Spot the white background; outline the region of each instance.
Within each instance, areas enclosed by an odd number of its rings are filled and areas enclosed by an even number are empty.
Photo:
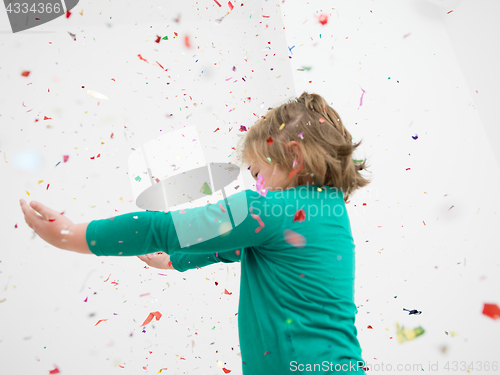
[[[371,365],[393,365],[393,371],[371,370],[375,373],[423,373],[419,371],[395,371],[398,364],[427,366],[438,363],[440,373],[468,373],[453,369],[453,361],[479,365],[479,361],[500,361],[500,322],[482,314],[484,303],[500,304],[499,185],[500,146],[497,114],[498,92],[499,2],[494,0],[314,1],[234,1],[232,12],[226,2],[200,1],[99,2],[78,4],[69,19],[62,17],[28,31],[12,34],[5,11],[0,13],[0,233],[0,374],[46,374],[57,367],[61,374],[157,374],[161,369],[168,374],[223,374],[223,367],[241,375],[237,322],[240,268],[238,264],[221,264],[182,273],[146,269],[138,258],[98,257],[63,251],[45,243],[25,223],[18,199],[36,200],[66,215],[77,224],[136,211],[127,162],[132,148],[187,124],[190,115],[200,119],[197,124],[206,155],[221,162],[237,162],[235,149],[241,124],[248,128],[270,108],[305,91],[319,93],[338,111],[355,142],[364,141],[355,159],[367,158],[373,183],[356,193],[347,205],[356,246],[356,324],[364,360]],[[412,329],[421,326],[426,332],[412,341],[399,344],[396,337],[396,323]],[[150,312],[161,311],[163,318],[140,328]],[[241,178],[254,190],[253,180],[245,169]],[[316,16],[329,14],[328,24],[321,26]],[[107,96],[108,100],[91,97],[89,89]],[[423,311],[420,316],[408,315],[403,308]],[[178,160],[189,155],[188,147],[182,155],[169,155]],[[184,36],[190,36],[191,49],[185,45]],[[157,36],[169,38],[156,44]]]

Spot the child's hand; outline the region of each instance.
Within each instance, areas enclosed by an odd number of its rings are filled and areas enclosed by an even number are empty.
[[[25,216],[25,220],[29,227],[33,229],[43,240],[56,247],[63,249],[66,247],[64,236],[64,231],[73,225],[73,222],[61,213],[49,208],[38,202],[32,201],[30,206],[22,199],[20,199],[21,208]]]
[[[170,259],[170,255],[167,254],[162,252],[156,252],[158,253],[153,253],[139,256],[137,257],[149,265],[150,267],[162,269],[170,269],[175,270]]]

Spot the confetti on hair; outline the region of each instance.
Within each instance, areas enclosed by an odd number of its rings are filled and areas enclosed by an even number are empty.
[[[249,210],[253,219],[257,220],[259,224],[259,228],[257,228],[255,229],[255,233],[259,233],[265,226],[265,225],[259,215],[253,214],[253,207],[250,207]]]
[[[306,242],[306,238],[302,235],[292,230],[286,229],[283,233],[284,238],[286,242],[293,246],[298,248],[302,248],[305,246]]]
[[[301,223],[305,221],[306,214],[304,210],[305,209],[300,209],[296,211],[294,215],[293,222],[297,222],[297,221]]]
[[[293,163],[292,169],[296,168],[295,167],[298,163],[295,159],[293,162]]]
[[[320,123],[324,123],[325,121],[325,119],[321,118],[319,120]]]
[[[284,122],[280,127],[279,130],[282,130],[284,128],[285,124]]]
[[[267,140],[268,145],[272,145],[273,144],[273,140],[272,137],[269,137]]]
[[[298,134],[298,137],[302,139],[303,139],[303,132],[302,132]]]
[[[162,315],[159,311],[154,312],[150,313],[148,317],[140,327],[144,326],[148,324],[152,321],[153,317],[156,317],[156,321],[159,321]]]
[[[491,304],[485,303],[483,309],[483,314],[493,319],[499,319],[500,317],[500,309],[498,305],[496,304]]]

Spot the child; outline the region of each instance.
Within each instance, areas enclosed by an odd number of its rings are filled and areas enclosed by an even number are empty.
[[[366,164],[352,161],[352,153],[360,144],[352,145],[352,139],[336,112],[321,96],[304,92],[301,96],[269,111],[246,133],[241,151],[242,162],[246,165],[257,182],[257,192],[246,190],[204,207],[168,212],[151,211],[131,213],[70,227],[74,240],[66,240],[65,249],[103,256],[137,256],[154,267],[175,269],[181,272],[219,262],[241,262],[241,284],[238,317],[239,335],[243,375],[315,373],[365,373],[355,325],[354,282],[355,267],[354,244],[345,204],[351,193],[370,183],[359,174]],[[238,225],[216,237],[210,238],[206,228],[216,228],[231,210],[243,203],[248,202],[247,214]],[[201,242],[181,247],[175,228],[187,228],[201,238]],[[38,234],[47,241],[40,226]]]

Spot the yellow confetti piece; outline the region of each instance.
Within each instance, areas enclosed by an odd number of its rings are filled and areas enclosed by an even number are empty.
[[[282,129],[285,125],[285,123],[284,123],[280,126],[279,130],[283,130]]]
[[[30,195],[30,194],[27,190],[26,192],[29,197]]]

